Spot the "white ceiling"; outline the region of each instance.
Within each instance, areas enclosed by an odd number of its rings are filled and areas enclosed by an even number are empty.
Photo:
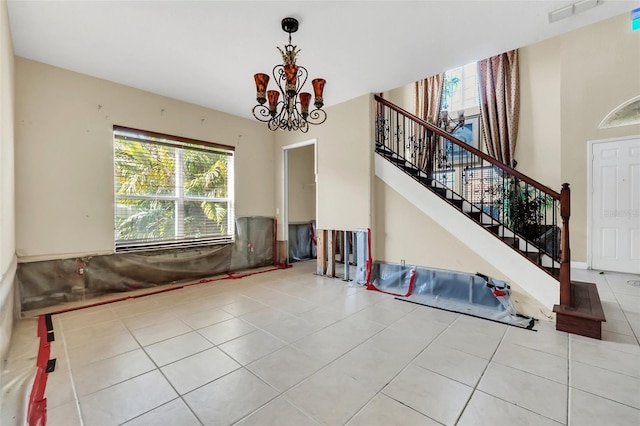
[[[300,20],[300,29],[293,36],[293,44],[302,49],[297,63],[309,69],[310,78],[326,78],[325,105],[333,105],[367,93],[389,90],[454,67],[535,42],[629,11],[640,5],[639,1],[611,0],[580,14],[549,25],[548,13],[572,1],[487,1],[483,0],[413,1],[167,1],[149,0],[127,1],[57,1],[7,0],[15,55],[248,118],[255,100],[254,72],[269,72],[282,59],[276,47],[286,45],[287,37],[279,25],[283,17],[292,16]]]

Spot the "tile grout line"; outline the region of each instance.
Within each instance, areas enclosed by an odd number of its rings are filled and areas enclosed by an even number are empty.
[[[284,347],[288,346],[298,351],[311,358],[323,363],[323,366],[306,377],[302,379],[302,380],[283,391],[278,390],[269,383],[245,366],[242,366],[253,375],[270,387],[278,392],[278,396],[252,411],[238,421],[238,422],[248,417],[253,414],[273,400],[279,397],[283,398],[295,408],[319,424],[323,424],[323,422],[312,414],[308,412],[302,407],[298,406],[295,402],[289,399],[285,394],[292,389],[307,381],[320,371],[338,360],[348,353],[354,350],[361,345],[373,338],[380,333],[389,327],[375,322],[373,323],[383,326],[383,328],[362,342],[328,363],[321,359],[310,355],[294,346],[293,343],[284,342],[287,344]],[[308,335],[312,335],[349,318],[350,316],[355,315],[363,310],[376,305],[374,304],[365,307],[349,315],[323,327],[320,329]],[[363,406],[358,409],[354,415],[356,414],[374,398],[379,392],[376,392],[373,397],[366,402]],[[271,335],[268,331],[256,326],[260,330]],[[284,341],[276,336],[272,335],[279,340]],[[302,340],[305,336],[295,341]],[[401,316],[396,322],[403,318]],[[348,422],[353,416],[346,420]],[[268,356],[276,351],[264,356]],[[322,307],[320,304],[318,307]],[[249,321],[243,320],[243,321],[247,322]]]
[[[494,350],[491,356],[476,383],[472,389],[472,391],[464,406],[455,420],[454,425],[457,425],[468,406],[469,403],[473,397],[477,389],[492,361],[496,353],[503,343],[509,329],[508,330],[508,326],[504,331],[500,340],[500,341]]]
[[[526,407],[517,404],[501,397],[496,396],[484,391],[477,389],[477,387],[482,379],[491,362],[494,362],[502,366],[535,376],[536,377],[556,383],[561,384],[561,383],[533,373],[503,364],[492,360],[495,354],[502,344],[510,327],[508,326],[501,340],[488,363],[477,382],[467,403],[463,409],[459,417],[456,421],[456,425],[458,423],[467,406],[476,390],[499,400],[544,418],[548,419],[556,423],[560,423],[558,421],[552,418]]]
[[[278,397],[282,397],[295,408],[315,421],[319,424],[322,424],[323,422],[310,413],[309,413],[302,407],[298,406],[295,402],[290,400],[285,394],[292,389],[307,381],[321,370],[329,366],[347,354],[371,339],[390,327],[373,321],[376,324],[382,326],[383,328],[354,347],[327,363],[323,360],[313,356],[309,357],[323,363],[323,366],[306,377],[299,382],[291,386],[284,391],[278,390],[269,383],[245,366],[242,366],[253,375],[270,387],[278,392],[278,396],[249,413],[238,421],[240,421],[248,417]],[[320,329],[309,334],[314,334],[349,318],[350,317],[359,313],[366,309],[377,305],[377,303],[363,307],[363,308],[349,315],[323,327]],[[350,420],[367,405],[374,398],[382,392],[378,391],[346,421]],[[285,341],[286,345],[285,345],[303,353],[304,355],[309,356],[308,354],[295,347],[292,342],[290,343]],[[405,314],[392,323],[392,324],[407,316],[411,311]],[[271,335],[268,331],[256,326],[256,328],[265,332]],[[238,318],[248,323],[249,322],[239,317]],[[272,335],[279,340],[284,341],[276,336]],[[322,304],[317,307],[322,307]]]
[[[327,363],[325,361],[315,357],[311,357],[325,364],[322,367],[315,371],[310,375],[280,394],[283,398],[297,409],[315,421],[322,425],[324,423],[308,412],[302,407],[298,406],[295,402],[290,400],[285,394],[290,390],[309,380],[320,371],[334,363],[347,354],[351,352],[363,344],[389,328],[388,326],[373,322],[384,327],[380,330],[354,347]],[[368,400],[352,415],[346,420],[345,425],[365,407],[382,391],[378,391]],[[325,327],[318,331],[322,330],[338,323],[376,304],[373,304],[362,309]],[[405,315],[399,318],[390,325],[392,325],[408,315],[410,313],[406,313]],[[290,344],[290,346],[308,356],[308,354],[301,350]],[[359,384],[360,382],[354,378]],[[310,334],[315,334],[315,332]]]
[[[571,366],[572,358],[571,360],[572,350],[572,344],[573,340],[572,338],[572,334],[568,334],[567,357],[567,392],[566,390],[567,399],[566,420],[566,424],[569,425],[571,421],[571,385],[572,379],[571,370]]]
[[[584,343],[580,341],[573,338],[569,343],[567,350],[567,361],[568,365],[567,374],[568,378],[567,383],[567,423],[569,423],[570,411],[571,413],[570,399],[571,391],[573,390],[571,387],[571,364],[572,362],[570,357],[572,350],[571,352],[572,341]],[[466,409],[470,401],[478,387],[479,384],[486,372],[490,363],[496,361],[493,361],[495,355],[500,348],[506,343],[504,342],[508,332],[508,327],[504,334],[503,332],[502,337],[489,361],[489,362],[483,371],[480,377],[476,383],[473,390],[462,411],[456,422],[460,422],[458,421]],[[389,326],[381,324],[384,328],[375,334],[364,341],[360,343],[355,347],[341,355],[337,358],[333,360],[328,363],[323,362],[323,366],[321,369],[326,367],[332,364],[345,355],[351,351],[356,349],[366,342],[373,338],[377,335],[385,330],[389,329]],[[414,360],[429,347],[439,338],[441,334],[452,326],[450,323],[449,325],[445,330],[435,337],[428,343],[426,347],[421,350],[416,357],[405,366],[402,370],[403,372]],[[364,406],[357,410],[355,414],[349,419],[351,419],[358,413],[362,411],[375,397],[382,393],[382,391],[378,391],[373,397],[366,402]],[[73,381],[72,377],[72,386],[74,386],[74,393],[76,400],[76,408],[78,409],[80,416],[80,420],[82,423],[82,418],[81,413],[79,408],[79,404],[77,395]],[[608,400],[614,402],[618,404],[629,405],[598,395],[590,393],[592,392],[583,391],[581,388],[580,391]],[[325,328],[329,327],[334,324],[347,319],[352,316],[357,314],[357,313],[363,311],[361,310],[350,315],[335,322],[324,327]],[[611,290],[616,301],[616,302],[625,315],[625,318],[627,318],[626,313],[620,305],[618,295]],[[178,399],[179,398],[175,398],[158,406],[158,407],[152,409],[138,416],[133,417],[136,418],[145,414],[157,408],[165,405],[169,403]],[[278,395],[282,395],[284,399],[288,401],[288,400],[284,394],[290,389],[294,387],[308,379],[308,377],[297,384],[282,392]],[[496,398],[503,401],[508,403],[524,409],[530,412],[540,415],[540,414],[533,411],[507,401],[500,398]],[[255,376],[263,382],[270,386],[267,382],[263,380],[245,366],[240,367],[243,368]],[[249,416],[256,411],[260,409],[274,400],[272,399],[244,417],[243,419]],[[293,402],[289,401],[295,408],[302,412],[306,414],[306,411],[296,406]],[[375,303],[362,309],[366,309],[378,305]],[[289,343],[285,341],[286,345],[295,348],[292,343]],[[407,313],[397,320],[398,322],[401,318],[405,318],[410,314]],[[262,330],[266,333],[270,334],[269,332],[259,327],[255,328]],[[66,340],[64,348],[68,356],[66,344]],[[245,295],[249,300],[253,297]],[[241,318],[235,317],[240,319],[245,322],[249,322]],[[397,374],[394,378],[389,381],[389,383],[397,377]],[[275,336],[274,336],[277,340],[283,340]],[[310,418],[315,420],[314,416],[309,416]],[[277,309],[277,308],[266,305],[273,309]],[[146,354],[144,347],[140,346],[143,350]],[[638,408],[630,406],[628,407],[637,409]],[[151,359],[153,363],[157,366],[157,364]],[[252,299],[260,303],[257,299]],[[313,373],[311,375],[312,377],[317,371]],[[126,421],[128,422],[131,421],[133,418]],[[180,399],[183,397],[178,394]],[[616,372],[620,374],[624,374],[625,373]],[[214,344],[214,348],[218,346]],[[530,349],[538,350],[534,348],[530,348]],[[482,394],[482,391],[477,392]],[[295,316],[297,314],[290,314]],[[277,395],[274,399],[279,397]],[[419,413],[423,416],[425,414]],[[574,362],[580,362],[579,360]],[[157,369],[161,369],[158,366]],[[207,384],[212,383],[211,381]],[[410,409],[411,407],[406,406]],[[411,409],[415,412],[416,410]],[[173,337],[178,337],[177,335]],[[160,343],[159,341],[155,343]],[[555,355],[554,353],[550,355]],[[590,365],[589,363],[585,365]],[[596,368],[601,368],[600,366]],[[577,390],[579,388],[574,388]],[[607,284],[609,284],[608,282],[607,280]],[[165,339],[165,341],[167,340],[169,339]],[[436,373],[440,375],[442,374]],[[196,419],[198,418],[196,415]],[[197,331],[198,330],[192,330]],[[627,321],[628,323],[628,318]],[[637,336],[636,339],[637,341]],[[71,373],[71,368],[70,371]],[[223,377],[225,376],[220,376]],[[445,377],[447,376],[442,376]],[[191,392],[193,391],[188,391]],[[387,394],[382,394],[385,395]],[[402,404],[405,405],[407,404]]]
[[[150,360],[156,367],[156,370],[161,374],[164,379],[174,391],[178,397],[183,403],[189,410],[198,422],[202,425],[204,425],[204,423],[196,414],[188,403],[184,399],[182,394],[180,394],[173,384],[166,376],[156,362],[147,352],[145,348],[135,336],[126,324],[122,321],[123,324],[132,337],[138,344],[140,348],[143,352]],[[152,408],[149,410],[136,416],[126,420],[123,424],[148,413],[176,399],[171,400]],[[177,337],[188,333],[184,333],[173,337]],[[170,340],[166,339],[162,341]],[[184,323],[181,319],[180,321]],[[142,376],[139,375],[135,377]]]
[[[207,338],[198,331],[201,329],[195,329],[188,324],[184,323],[188,326],[197,334],[212,344],[214,349],[215,347],[231,359],[238,363],[241,366],[213,380],[195,388],[186,393],[186,394],[193,392],[222,378],[240,370],[244,370],[255,377],[269,387],[276,391],[277,395],[240,419],[237,420],[240,421],[254,413],[277,398],[281,396],[285,398],[289,402],[297,409],[310,417],[311,419],[316,420],[315,417],[309,414],[305,411],[288,400],[284,395],[285,391],[282,392],[275,388],[270,384],[262,379],[245,366],[219,347],[220,346]],[[271,354],[284,347],[289,346],[295,349],[293,345],[281,339],[258,326],[255,325],[235,314],[223,310],[222,306],[211,308],[214,309],[219,309],[233,316],[233,318],[238,319],[251,326],[257,328],[254,331],[260,330],[285,343],[285,345],[277,350],[265,355],[266,356]],[[177,399],[181,399],[184,403],[194,415],[197,420],[202,424],[204,424],[196,414],[188,403],[184,400],[183,395],[181,395],[165,375],[159,367],[157,368],[178,395]],[[222,343],[223,344],[237,339],[252,333],[247,333]],[[142,345],[140,345],[143,350],[155,365],[157,366],[157,363],[151,358]],[[157,408],[157,407],[126,421],[128,422],[149,412]],[[256,299],[254,299],[249,296],[244,295],[247,299],[255,301],[259,303],[264,304]],[[264,305],[272,309],[274,309],[287,313],[269,305]],[[129,331],[137,342],[140,344],[133,334],[125,324],[125,326]],[[220,324],[226,321],[221,321],[210,325]],[[185,359],[196,354],[192,354],[181,359]],[[200,353],[213,348],[208,348],[202,351],[196,353]],[[153,344],[172,339],[169,338]],[[178,337],[189,333],[185,333],[174,337]],[[333,323],[323,328],[336,324]],[[316,374],[316,371],[310,375]],[[167,404],[167,403],[160,405],[161,406]],[[202,328],[209,327],[207,326]],[[177,360],[173,362],[179,361]]]
[[[639,345],[640,345],[640,335],[635,331],[630,322],[626,311],[622,306],[618,297],[618,294],[613,289],[609,281],[608,276],[604,275],[605,280],[609,289],[613,295],[617,304],[625,319],[632,333]],[[622,333],[617,333],[620,334]]]
[[[289,347],[304,354],[309,357],[323,363],[323,366],[313,372],[302,380],[283,391],[276,388],[245,366],[241,366],[251,374],[276,391],[278,395],[272,399],[241,418],[235,424],[252,415],[275,399],[281,397],[299,411],[319,424],[324,423],[302,407],[298,406],[295,402],[289,399],[285,394],[292,389],[307,381],[321,370],[325,368],[366,342],[372,339],[390,326],[373,322],[383,327],[382,329],[348,351],[328,363],[316,357],[310,356],[293,345],[297,341],[314,334],[345,320],[354,315],[358,314],[364,310],[377,305],[377,303],[367,306],[349,315],[323,327],[306,336],[300,338],[293,342],[287,342],[272,334],[270,332],[239,317],[236,317],[246,322],[260,330],[273,336],[273,337],[286,343],[286,345],[264,356],[263,358],[286,347]],[[359,409],[347,421],[347,422],[367,405],[371,400],[377,396],[380,392],[378,391]],[[394,323],[407,316],[409,312],[397,319]],[[294,314],[290,314],[304,321],[309,322],[299,317]],[[318,305],[313,309],[322,308],[322,305]],[[269,305],[268,306],[273,309],[280,310]],[[251,362],[257,362],[260,358]]]
[[[348,418],[346,424],[350,421],[368,405],[377,396],[381,394],[399,403],[412,409],[421,415],[433,420],[438,421],[414,409],[403,402],[396,399],[382,392],[386,387],[409,367],[413,362],[417,358],[435,342],[443,334],[447,331],[460,316],[459,316],[450,323],[439,333],[421,350],[412,358],[407,363],[397,374],[390,378],[388,382],[358,409],[352,416]],[[390,325],[394,324],[402,319],[406,318],[410,313],[416,311],[410,311]],[[389,326],[387,326],[384,330],[389,329]]]
[[[82,413],[80,406],[79,398],[75,384],[75,380],[73,376],[72,368],[69,355],[66,341],[66,337],[64,331],[64,326],[61,317],[59,322],[60,326],[60,333],[62,337],[62,341],[65,355],[68,366],[69,375],[74,397],[74,400],[78,414],[80,422],[80,426],[84,426],[84,421]]]
[[[241,366],[241,369],[244,369],[263,383],[276,392],[276,396],[270,399],[263,404],[257,407],[232,423],[230,425],[234,425],[240,422],[254,414],[267,405],[281,397],[294,407],[296,409],[320,425],[322,422],[316,418],[294,402],[287,398],[285,394],[291,389],[309,378],[318,372],[319,370],[314,371],[311,375],[305,378],[300,382],[290,387],[283,391],[279,390],[245,366]]]

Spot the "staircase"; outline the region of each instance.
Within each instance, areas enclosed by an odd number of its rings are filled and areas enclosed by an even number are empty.
[[[533,278],[525,290],[548,306],[553,305],[557,316],[557,329],[600,339],[601,322],[605,320],[595,285],[585,287],[585,283],[572,282],[570,278],[569,220],[570,192],[568,184],[564,184],[561,191],[557,192],[499,162],[441,129],[376,96],[376,164],[376,175],[387,164],[396,169],[463,215],[467,222],[474,222],[484,234],[480,234],[486,245],[474,249],[480,254],[488,245],[487,236],[500,241],[502,246],[519,255],[506,262],[504,249],[491,244],[492,250],[504,254],[489,260],[490,254],[483,256],[495,266],[497,257],[512,268],[517,264],[523,269],[528,264],[536,267],[525,275]],[[461,225],[449,224],[447,228],[454,234]],[[549,288],[554,290],[554,302],[550,303]],[[387,169],[386,174],[402,178]],[[458,239],[465,240],[466,235],[462,232]],[[547,278],[536,273],[535,269],[541,271]],[[412,186],[405,182],[404,187]]]
[[[493,235],[518,252],[527,259],[555,278],[559,278],[560,259],[547,252],[523,236],[519,235],[489,214],[483,211],[482,207],[474,204],[457,194],[443,183],[429,177],[426,172],[418,168],[407,160],[401,159],[396,153],[383,146],[376,146],[376,152],[392,163],[396,165],[407,174],[467,216]]]

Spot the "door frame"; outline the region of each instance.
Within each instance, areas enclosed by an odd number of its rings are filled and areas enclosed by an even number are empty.
[[[593,246],[592,242],[593,236],[592,228],[593,224],[592,210],[593,206],[594,184],[593,179],[593,166],[594,160],[593,153],[595,144],[615,142],[620,142],[639,139],[640,135],[636,135],[634,136],[629,136],[592,140],[588,140],[587,159],[587,261],[586,263],[587,269],[592,269],[593,257]]]
[[[314,146],[314,180],[316,184],[315,194],[316,202],[316,208],[315,215],[317,224],[318,214],[318,191],[317,187],[318,179],[318,150],[317,137],[309,140],[303,141],[288,145],[282,146],[282,163],[283,167],[282,172],[282,216],[283,220],[282,237],[285,242],[285,247],[286,253],[285,264],[289,266],[289,227],[288,208],[289,204],[288,195],[288,154],[290,150],[307,146],[312,145]]]

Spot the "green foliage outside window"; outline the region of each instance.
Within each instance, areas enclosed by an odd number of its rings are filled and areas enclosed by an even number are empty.
[[[228,230],[228,217],[230,213],[229,184],[230,163],[233,157],[227,154],[189,146],[173,146],[151,140],[147,142],[134,138],[127,138],[115,136],[115,177],[116,211],[115,228],[116,242],[139,241],[165,241],[224,236]]]

